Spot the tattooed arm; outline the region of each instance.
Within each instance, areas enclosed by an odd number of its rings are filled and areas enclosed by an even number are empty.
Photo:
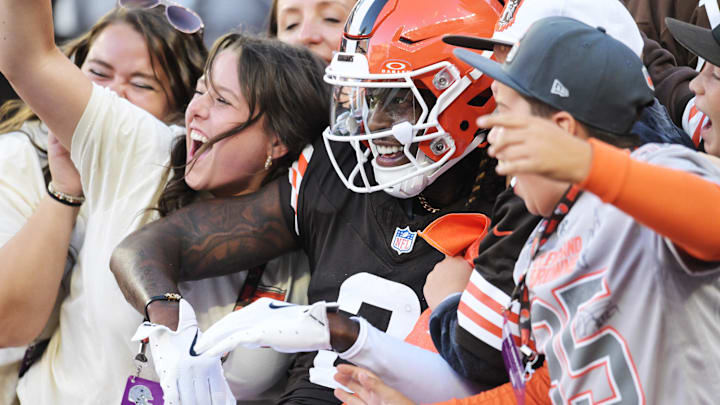
[[[192,204],[131,234],[117,247],[112,256],[110,265],[119,286],[129,303],[142,313],[150,297],[178,291],[177,282],[221,275],[250,268],[297,248],[293,234],[283,215],[277,179],[254,194],[226,199],[215,199]],[[147,308],[152,322],[164,324],[174,329],[177,325],[178,305],[165,301],[156,301]]]

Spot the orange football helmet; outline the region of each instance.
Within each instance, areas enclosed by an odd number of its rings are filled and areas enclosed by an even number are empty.
[[[453,56],[454,47],[443,42],[442,37],[449,34],[490,37],[503,6],[496,0],[359,0],[351,12],[346,25],[341,47],[326,70],[325,81],[334,86],[330,126],[323,133],[325,145],[333,165],[346,186],[353,191],[365,193],[383,190],[398,198],[408,198],[416,195],[484,140],[485,134],[475,123],[476,117],[492,112],[495,106],[490,87],[493,80]],[[348,142],[355,150],[358,162],[349,173],[343,173],[333,154],[330,142]],[[374,180],[367,175],[366,168],[368,164],[373,168]]]

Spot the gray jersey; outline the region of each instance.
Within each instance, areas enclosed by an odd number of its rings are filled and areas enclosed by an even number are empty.
[[[530,264],[530,246],[537,229],[526,244],[515,267],[515,280],[528,268],[527,282],[530,289],[532,329],[538,350],[546,355],[551,379],[550,396],[554,404],[715,404],[720,393],[720,263],[708,263],[693,259],[681,252],[669,241],[610,204],[606,204],[593,194],[584,192]],[[720,184],[720,172],[702,156],[688,149],[676,146],[647,145],[634,152],[632,156],[651,163],[695,173]],[[667,207],[668,216],[684,207]]]

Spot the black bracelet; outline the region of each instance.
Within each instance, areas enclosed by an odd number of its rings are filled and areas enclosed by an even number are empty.
[[[149,305],[156,301],[168,301],[179,302],[182,298],[180,294],[176,293],[167,293],[163,295],[154,296],[149,299],[145,305],[144,309],[145,321],[149,321],[148,308]]]
[[[64,193],[55,189],[53,183],[49,182],[47,187],[47,191],[50,197],[56,201],[60,203],[68,206],[77,207],[81,206],[85,200],[84,196],[73,196],[69,194]]]

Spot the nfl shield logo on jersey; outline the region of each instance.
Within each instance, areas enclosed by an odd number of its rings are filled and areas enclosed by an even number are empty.
[[[412,251],[417,234],[417,232],[413,232],[409,230],[409,227],[402,228],[396,227],[396,229],[392,240],[391,247],[400,254],[407,253]]]

